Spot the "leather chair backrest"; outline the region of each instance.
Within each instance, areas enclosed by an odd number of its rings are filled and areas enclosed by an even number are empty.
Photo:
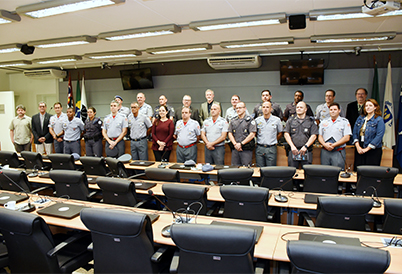
[[[117,176],[121,178],[128,178],[128,173],[123,163],[115,158],[107,157],[105,159],[108,166],[108,167],[114,176]]]
[[[49,155],[49,158],[52,164],[52,169],[55,170],[75,170],[74,156],[69,154],[62,154],[54,153]]]
[[[20,161],[16,152],[12,151],[0,151],[0,164],[3,165],[9,165],[10,168],[18,168],[23,166],[23,165],[22,161]]]
[[[402,230],[402,200],[398,199],[385,199],[384,202],[385,213],[382,231],[384,233],[388,233],[400,235],[401,234],[402,234],[401,228]]]
[[[96,157],[84,156],[79,158],[83,166],[84,170],[87,175],[91,175],[106,176],[109,171],[107,170],[105,159],[101,157]]]
[[[86,174],[82,171],[68,170],[51,170],[49,173],[50,178],[55,182],[56,196],[61,197],[61,196],[65,197],[69,197],[71,199],[84,200],[84,201],[88,199],[89,191],[88,187],[88,183]]]
[[[225,185],[220,187],[220,192],[225,201],[224,217],[258,221],[267,221],[268,209],[269,190],[266,188],[260,187]]]
[[[375,273],[379,274],[385,272],[389,266],[391,258],[388,251],[373,248],[344,245],[335,245],[318,242],[308,241],[287,241],[287,254],[294,268],[292,273]]]
[[[104,203],[120,205],[125,206],[134,206],[137,202],[135,188],[135,184],[131,181],[126,179],[103,177],[98,177],[96,181],[102,191],[103,197],[103,201]]]
[[[180,177],[179,172],[178,170],[170,169],[151,168],[147,168],[146,170],[145,168],[145,174],[148,179],[151,180],[165,181],[172,182],[180,182]]]
[[[317,217],[316,222],[316,226],[320,227],[344,229],[365,231],[365,217],[372,208],[373,200],[365,198],[349,197],[318,197]]]
[[[256,237],[256,233],[254,229],[215,225],[193,224],[174,224],[171,228],[171,235],[172,239],[180,251],[179,260],[178,273],[254,273],[253,264],[253,255]]]
[[[357,179],[356,194],[361,195],[366,191],[365,195],[370,196],[372,195],[374,191],[371,187],[375,188],[379,197],[394,197],[394,188],[393,184],[395,176],[399,173],[397,168],[378,166],[357,166]]]
[[[24,158],[25,166],[26,169],[36,169],[38,170],[44,167],[42,156],[40,153],[28,151],[22,151],[20,155]]]
[[[218,183],[221,185],[229,185],[233,184],[240,185],[244,185],[248,186],[250,185],[250,181],[254,172],[254,170],[253,169],[243,168],[231,168],[227,169],[222,169],[218,170],[217,174],[218,178]]]
[[[31,191],[31,186],[29,182],[26,174],[25,171],[8,169],[2,169],[2,174],[0,174],[0,185],[1,189],[19,192],[23,191],[22,190],[11,182],[10,179],[17,184],[26,191],[29,192]]]
[[[81,219],[84,224],[91,232],[93,243],[93,250],[95,266],[95,273],[157,273],[156,265],[151,262],[151,257],[154,252],[152,226],[148,215],[126,211],[94,208],[86,208],[81,211]]]
[[[0,208],[0,231],[3,236],[7,246],[9,259],[9,266],[12,273],[59,273],[60,271],[57,256],[51,257],[47,256],[47,252],[53,248],[54,244],[51,232],[47,225],[42,218],[37,215]]]
[[[325,165],[303,165],[305,179],[304,182],[304,186],[303,191],[308,192],[327,193],[334,194],[338,193],[338,178],[341,171],[340,167]]]
[[[261,182],[260,186],[265,187],[271,189],[277,189],[281,188],[282,190],[291,191],[293,190],[293,177],[296,172],[296,167],[274,166],[268,167],[261,167],[260,170],[261,178]]]
[[[207,194],[208,188],[204,186],[192,185],[170,184],[163,184],[162,189],[167,199],[167,204],[170,209],[174,211],[177,211],[182,208],[181,212],[185,211],[191,204],[195,202],[200,202],[202,205],[202,209],[199,204],[194,204],[189,208],[197,213],[199,209],[200,210],[199,214],[205,215],[207,211]]]

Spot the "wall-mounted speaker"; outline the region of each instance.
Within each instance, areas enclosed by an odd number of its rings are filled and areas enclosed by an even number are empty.
[[[33,53],[35,49],[35,47],[33,46],[28,46],[27,44],[23,44],[20,50],[20,51],[26,55],[28,55],[33,54]]]
[[[290,15],[289,18],[288,23],[289,21],[289,29],[292,30],[301,29],[305,29],[306,27],[306,16],[305,14],[302,14],[298,15]]]

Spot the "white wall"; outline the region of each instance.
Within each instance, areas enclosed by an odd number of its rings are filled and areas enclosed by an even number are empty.
[[[12,143],[11,144],[9,126],[12,120],[15,115],[14,92],[12,91],[3,91],[1,92],[0,93],[0,119],[2,126],[2,130],[0,130],[0,138],[1,150],[5,150],[14,151],[14,147]],[[4,110],[4,114],[3,112],[2,110]]]
[[[0,70],[0,91],[5,91],[9,90],[9,77],[7,73],[6,75],[6,72],[2,70]]]

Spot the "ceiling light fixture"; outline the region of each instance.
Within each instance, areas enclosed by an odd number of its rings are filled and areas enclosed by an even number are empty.
[[[88,9],[99,7],[106,6],[123,3],[126,1],[124,0],[52,0],[21,6],[16,8],[16,12],[19,14],[23,14],[29,17],[34,18],[39,18],[56,15]]]
[[[319,21],[336,20],[351,19],[370,18],[374,18],[374,16],[367,14],[362,12],[361,6],[357,6],[355,7],[341,8],[329,9],[317,10],[313,10],[309,12],[309,17],[310,21]],[[402,10],[398,10],[378,15],[381,16],[393,16],[402,15]]]
[[[91,53],[85,54],[84,57],[91,59],[101,59],[120,58],[129,58],[138,56],[142,55],[142,52],[137,50],[132,50],[128,51],[113,51],[109,52]]]
[[[220,45],[222,48],[226,48],[230,49],[235,48],[258,47],[274,46],[285,45],[294,44],[294,38],[292,37],[286,37],[288,38],[284,38],[262,39],[251,40],[233,41],[229,41],[221,42]]]
[[[82,60],[82,57],[80,56],[72,55],[70,56],[65,56],[49,58],[38,59],[34,59],[33,62],[37,64],[48,64],[59,63],[72,62]]]
[[[19,15],[15,13],[10,12],[5,10],[1,10],[0,8],[0,24],[10,23],[14,22],[18,22],[22,20],[21,19]]]
[[[15,44],[0,45],[0,53],[7,53],[16,52],[20,51],[22,44],[21,44],[13,43]]]
[[[203,43],[205,44],[198,44],[188,45],[176,46],[168,47],[152,48],[146,49],[146,52],[150,54],[156,54],[181,53],[198,51],[202,51],[212,49],[212,45],[207,43]]]
[[[23,60],[20,60],[16,61],[4,62],[0,63],[0,67],[9,67],[20,66],[31,65],[32,63],[31,61]]]
[[[286,23],[287,18],[285,13],[279,13],[275,14],[271,14],[252,16],[246,16],[242,17],[221,19],[213,20],[191,22],[188,27],[196,31],[203,31],[224,29],[235,28],[248,27],[269,25],[276,24]]]
[[[310,39],[311,43],[336,43],[359,42],[363,42],[382,41],[391,40],[395,38],[396,34],[395,32],[391,32],[389,33],[378,33],[356,34],[341,34],[337,35],[319,36],[311,36]]]
[[[28,43],[29,46],[34,46],[37,48],[50,48],[55,47],[70,46],[86,44],[91,43],[95,43],[98,39],[95,37],[84,35],[85,36],[70,37],[51,39],[45,40],[41,40],[29,42]]]
[[[150,27],[115,31],[100,33],[98,36],[99,39],[103,39],[111,41],[138,38],[142,38],[147,37],[164,35],[177,33],[181,32],[181,28],[174,24],[169,24],[171,25],[166,25]]]

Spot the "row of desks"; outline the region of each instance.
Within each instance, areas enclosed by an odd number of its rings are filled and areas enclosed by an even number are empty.
[[[219,221],[253,225],[264,227],[261,237],[255,247],[255,256],[258,258],[276,261],[289,261],[286,251],[286,240],[298,240],[298,233],[304,232],[326,234],[337,236],[350,237],[356,237],[369,246],[378,247],[382,246],[381,237],[390,238],[394,235],[366,232],[360,232],[335,229],[315,228],[259,222],[231,219],[219,218]],[[161,235],[161,229],[172,222],[172,216],[169,212],[163,211],[158,211],[103,204],[78,201],[56,198],[52,198],[53,202],[49,203],[59,202],[76,204],[88,207],[99,208],[106,208],[133,211],[141,213],[156,213],[160,214],[159,219],[153,223],[153,231],[154,241],[159,244],[174,245],[173,241],[169,238],[166,238]],[[56,217],[41,215],[49,225],[64,227],[82,230],[87,230],[78,216],[69,220]],[[402,273],[402,248],[397,248],[388,247],[383,249],[390,251],[391,257],[391,263],[387,273]],[[196,223],[209,224],[218,218],[203,216],[198,216]],[[35,210],[34,214],[37,214]]]

